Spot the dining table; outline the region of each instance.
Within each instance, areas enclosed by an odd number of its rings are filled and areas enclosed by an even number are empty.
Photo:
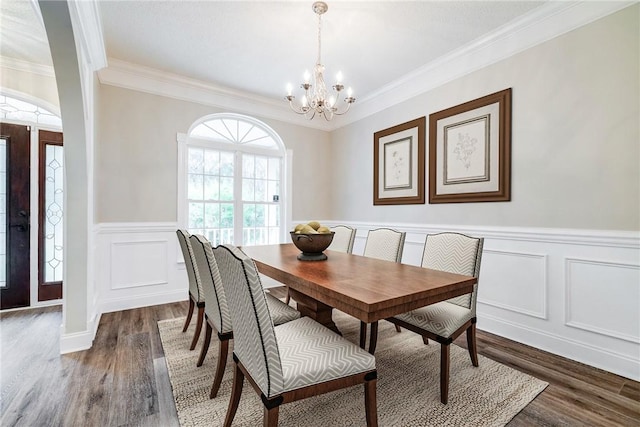
[[[360,346],[365,349],[367,328],[370,324],[369,353],[374,354],[377,341],[378,321],[471,292],[478,279],[473,277],[335,251],[325,250],[328,259],[321,261],[303,261],[298,259],[299,249],[290,244],[243,246],[242,250],[255,262],[259,272],[288,286],[289,295],[295,300],[301,315],[310,317],[333,331],[340,333],[332,318],[332,312],[335,308],[361,321]]]

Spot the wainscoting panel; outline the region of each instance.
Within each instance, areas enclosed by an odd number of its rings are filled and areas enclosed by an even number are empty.
[[[97,256],[96,263],[99,305],[102,313],[185,300],[188,298],[188,278],[179,254],[179,246],[175,232],[176,223],[110,223],[97,226]]]
[[[584,259],[566,258],[566,325],[592,332],[640,344],[640,266],[636,265]],[[609,303],[610,307],[603,307],[603,302]]]
[[[543,319],[547,319],[547,255],[484,249],[482,259],[478,299],[480,303]],[[492,286],[484,286],[485,282],[490,283]]]
[[[585,230],[465,226],[394,223],[372,223],[326,220],[321,222],[329,226],[340,224],[351,226],[358,230],[353,254],[363,254],[368,230],[383,227],[393,228],[407,233],[402,263],[420,265],[426,235],[448,231],[485,238],[478,297],[478,328],[532,346],[636,380],[640,379],[640,232]],[[304,219],[293,223],[305,223]]]
[[[111,243],[111,269],[112,273],[111,288],[113,290],[145,286],[165,285],[169,283],[168,274],[169,267],[165,262],[168,258],[168,240],[152,240],[150,241],[140,241],[132,242],[128,241]]]

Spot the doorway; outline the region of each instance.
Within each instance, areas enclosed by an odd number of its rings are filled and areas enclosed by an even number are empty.
[[[0,261],[0,309],[23,307],[30,306],[30,180],[30,126],[0,123]]]

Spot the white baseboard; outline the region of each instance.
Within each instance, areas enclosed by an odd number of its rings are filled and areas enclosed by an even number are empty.
[[[168,292],[126,297],[106,299],[101,301],[101,312],[106,313],[151,306],[176,302],[185,301],[188,299],[188,290],[176,290]]]
[[[640,365],[637,359],[599,347],[586,344],[558,335],[517,324],[489,315],[478,315],[478,329],[555,354],[559,354],[572,360],[576,360],[591,366],[611,372],[640,382]]]

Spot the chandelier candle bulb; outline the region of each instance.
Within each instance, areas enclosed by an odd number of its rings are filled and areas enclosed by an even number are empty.
[[[329,95],[323,74],[326,68],[321,61],[321,16],[328,11],[328,6],[325,2],[317,1],[311,6],[314,13],[318,15],[318,53],[313,75],[312,76],[307,69],[304,74],[304,82],[300,87],[305,91],[300,104],[294,102],[295,97],[292,94],[290,86],[287,87],[288,95],[284,97],[289,103],[290,108],[296,113],[303,115],[308,119],[312,119],[317,115],[321,116],[328,121],[332,120],[335,115],[341,115],[347,113],[351,105],[355,102],[355,98],[351,94],[351,90],[349,90],[349,95],[343,99],[347,106],[340,109],[337,105],[341,97],[341,92],[344,88],[342,82],[343,76],[340,70],[336,76],[336,83],[332,88],[335,94]],[[311,80],[313,78],[313,85]]]
[[[290,84],[287,84],[287,93],[288,97],[292,96],[292,84],[288,83]]]

